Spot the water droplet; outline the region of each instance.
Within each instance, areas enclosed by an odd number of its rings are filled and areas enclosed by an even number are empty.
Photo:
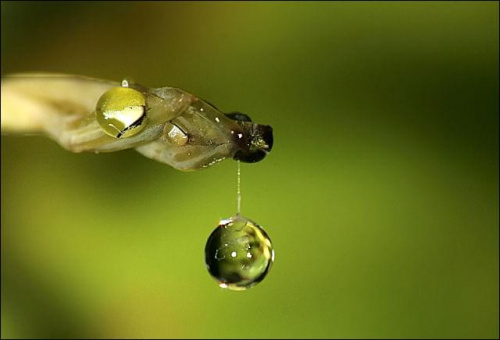
[[[262,228],[254,222],[240,215],[227,219],[221,220],[218,227],[213,231],[208,240],[205,249],[205,259],[208,271],[217,281],[220,287],[232,290],[245,290],[253,286],[263,280],[269,271],[274,260],[274,252],[270,238]]]
[[[131,88],[125,87],[114,87],[102,94],[97,103],[95,113],[97,122],[103,131],[108,135],[117,138],[124,138],[132,136],[140,132],[145,127],[146,113],[146,99],[143,93]]]
[[[165,140],[177,146],[182,146],[187,144],[189,140],[188,135],[183,131],[176,125],[172,123],[168,122],[164,124],[163,135],[164,140]]]

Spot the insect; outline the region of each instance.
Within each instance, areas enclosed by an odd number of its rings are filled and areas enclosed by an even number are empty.
[[[120,83],[80,76],[51,74],[22,74],[3,77],[1,83],[1,119],[2,133],[44,133],[71,152],[111,152],[133,148],[145,156],[180,170],[188,171],[206,168],[226,158],[252,163],[260,161],[271,151],[273,144],[273,131],[270,126],[253,123],[247,115],[238,112],[225,114],[209,103],[183,90],[172,87],[150,88],[124,80]]]

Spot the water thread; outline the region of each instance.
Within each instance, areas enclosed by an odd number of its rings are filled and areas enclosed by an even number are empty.
[[[238,159],[237,164],[238,164],[237,167],[237,214],[240,215],[241,211],[241,169],[240,162]]]

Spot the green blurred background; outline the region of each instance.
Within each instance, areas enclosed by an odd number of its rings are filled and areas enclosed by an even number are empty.
[[[242,165],[242,213],[262,224],[273,240],[277,258],[269,275],[261,284],[244,293],[220,290],[205,269],[203,252],[206,240],[220,219],[236,213],[236,163],[228,160],[207,170],[186,174],[148,159],[131,150],[107,154],[71,154],[47,138],[36,136],[2,136],[1,173],[2,337],[129,337],[247,338],[251,337],[408,338],[490,338],[499,336],[499,226],[498,222],[499,2],[265,2],[1,3],[1,74],[36,71],[72,73],[119,81],[125,76],[152,87],[177,86],[208,100],[224,111],[240,110],[258,122],[275,127],[275,149],[262,163]]]

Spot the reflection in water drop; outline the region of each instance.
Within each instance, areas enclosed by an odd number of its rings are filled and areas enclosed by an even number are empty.
[[[232,290],[244,290],[253,286],[264,279],[268,272],[274,260],[274,251],[270,239],[264,230],[254,222],[240,215],[239,215],[220,221],[219,225],[212,233],[207,242],[205,250],[205,259],[208,271],[218,282],[220,287]]]

